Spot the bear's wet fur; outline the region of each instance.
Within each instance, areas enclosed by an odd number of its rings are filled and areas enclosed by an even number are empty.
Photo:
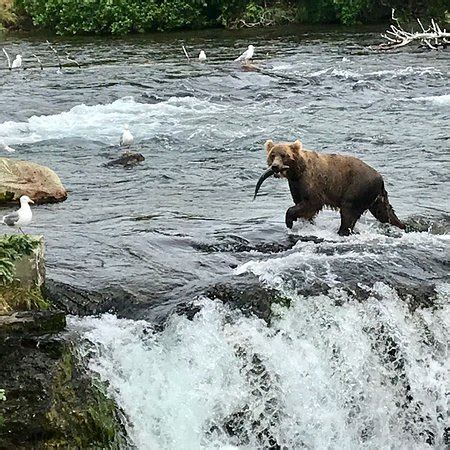
[[[405,230],[405,225],[398,219],[389,201],[382,176],[374,169],[356,157],[337,154],[331,154],[319,153],[303,149],[302,143],[298,140],[293,143],[278,143],[268,140],[265,145],[267,156],[267,164],[277,178],[287,178],[293,200],[295,204],[286,211],[286,227],[292,228],[293,222],[300,218],[308,220],[312,220],[324,207],[328,207],[340,210],[341,220],[339,234],[346,236],[352,232],[357,221],[363,213],[369,210],[380,222],[394,225]]]

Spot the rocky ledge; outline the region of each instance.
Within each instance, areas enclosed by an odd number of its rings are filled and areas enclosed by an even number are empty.
[[[107,398],[103,385],[90,374],[77,352],[77,338],[66,331],[66,313],[62,307],[62,301],[56,306],[43,290],[45,276],[44,263],[44,242],[43,237],[17,236],[0,236],[0,448],[121,448],[129,448],[126,436],[122,414],[113,400]]]
[[[127,443],[119,412],[114,402],[106,397],[101,386],[95,384],[86,370],[76,352],[76,344],[65,331],[65,313],[48,311],[24,311],[0,316],[0,384],[5,393],[6,400],[0,401],[0,448],[125,448]]]

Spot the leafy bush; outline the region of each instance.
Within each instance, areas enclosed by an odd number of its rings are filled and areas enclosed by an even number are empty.
[[[12,25],[16,23],[17,18],[13,11],[12,6],[12,0],[0,0],[0,31],[8,26]]]
[[[204,11],[203,2],[198,1],[172,0],[36,0],[16,0],[17,4],[25,10],[31,17],[35,26],[53,29],[59,34],[124,34],[132,32],[137,32],[199,27],[209,23]]]
[[[389,20],[391,8],[396,7],[399,17],[412,16],[416,17],[432,15],[436,18],[442,18],[448,6],[448,0],[410,0],[406,2],[402,0],[15,0],[17,6],[22,8],[32,19],[36,26],[52,30],[59,34],[124,34],[132,32],[159,31],[217,26],[236,27],[245,23],[266,25],[287,23],[295,20],[311,23],[342,23],[348,25],[358,22],[367,22],[384,19]],[[9,2],[13,0],[0,0]]]

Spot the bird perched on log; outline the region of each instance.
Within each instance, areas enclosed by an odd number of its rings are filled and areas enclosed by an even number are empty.
[[[254,46],[250,44],[245,52],[233,61],[242,61],[245,63],[246,63],[253,58],[254,52]]]
[[[10,214],[4,216],[1,223],[11,227],[16,227],[24,234],[25,234],[20,227],[30,224],[32,220],[32,213],[31,209],[29,205],[34,203],[28,196],[24,195],[20,197],[20,206],[19,210]]]
[[[128,125],[124,125],[124,130],[120,140],[120,145],[123,146],[128,147],[132,145],[134,141],[134,138],[129,129]]]

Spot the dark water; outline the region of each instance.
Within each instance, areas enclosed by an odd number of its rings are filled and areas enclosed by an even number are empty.
[[[231,445],[248,448],[260,447],[269,434],[289,448],[415,448],[443,446],[444,371],[446,356],[443,347],[448,326],[449,184],[449,52],[420,52],[411,47],[393,55],[367,52],[362,47],[381,41],[377,32],[293,28],[237,33],[214,31],[201,34],[109,39],[92,38],[57,41],[58,48],[74,55],[84,68],[37,70],[32,52],[49,64],[56,62],[41,38],[12,37],[1,44],[13,54],[22,52],[27,70],[16,72],[0,71],[0,139],[18,150],[14,156],[47,165],[57,171],[70,194],[63,204],[34,207],[35,220],[29,231],[46,235],[49,278],[92,289],[121,285],[137,297],[142,307],[126,314],[135,319],[160,317],[176,304],[193,299],[202,288],[249,272],[296,303],[272,328],[239,316],[225,320],[229,313],[217,305],[202,303],[202,316],[193,324],[178,316],[166,330],[146,343],[149,323],[106,317],[73,323],[101,350],[92,368],[111,382],[112,392],[132,420],[134,442],[141,448],[195,448]],[[337,237],[338,213],[323,211],[314,225],[298,223],[290,233],[284,227],[284,211],[292,204],[287,186],[279,180],[267,180],[257,201],[252,201],[254,185],[265,166],[263,143],[267,140],[301,140],[307,149],[355,154],[382,173],[396,214],[421,231],[406,233],[381,225],[368,215],[360,220],[355,237]],[[251,361],[233,354],[237,336],[244,336],[248,354],[262,358],[269,376],[258,381],[262,393],[268,384],[275,390],[269,396],[278,400],[277,419],[255,431],[255,421],[242,413],[242,432],[228,438],[223,426],[238,406],[269,408],[253,391]],[[101,165],[121,152],[116,143],[126,122],[136,138],[133,149],[144,154],[146,162],[135,169],[105,168]],[[393,289],[400,285],[415,291],[426,286],[435,291],[435,308],[410,312]],[[259,70],[249,72],[232,62],[251,41],[256,46],[255,63]],[[402,381],[398,381],[399,367],[382,359],[391,340],[403,351]],[[374,295],[363,305],[342,290],[356,285]],[[206,64],[187,62],[180,48],[183,42],[194,57],[203,48],[209,58]],[[319,282],[328,288],[317,296],[302,297],[305,289]],[[417,393],[416,406],[403,407],[408,389]],[[286,246],[300,236],[295,248],[271,254],[274,245]],[[206,370],[217,374],[213,382],[199,382]],[[189,419],[176,411],[181,401],[189,411]],[[291,339],[283,344],[273,333],[275,329]],[[151,407],[164,391],[173,395]],[[136,359],[147,368],[136,373]],[[180,383],[175,373],[183,374],[186,384]],[[186,353],[196,354],[188,365]],[[386,336],[381,345],[373,336]],[[317,378],[311,385],[307,373]],[[231,320],[231,331],[222,324]],[[340,350],[340,364],[333,359]]]

